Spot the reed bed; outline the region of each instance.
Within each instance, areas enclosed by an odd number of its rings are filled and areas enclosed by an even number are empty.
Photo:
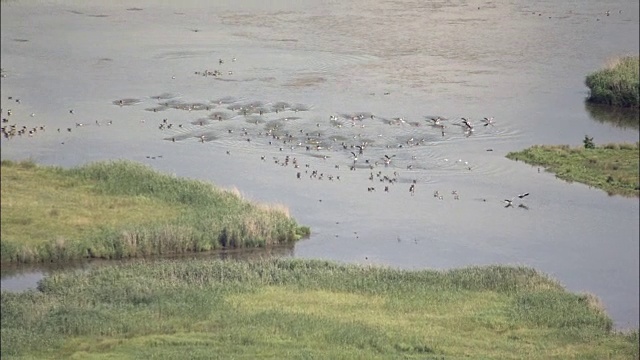
[[[84,258],[104,258],[109,259],[208,251],[223,248],[262,247],[295,241],[310,234],[309,228],[298,225],[283,205],[271,206],[246,201],[237,191],[220,189],[209,183],[161,174],[144,165],[126,161],[101,162],[70,169],[38,166],[32,162],[20,162],[2,161],[2,231],[0,241],[3,262],[63,261]]]
[[[616,58],[609,60],[604,69],[594,72],[586,77],[585,84],[590,90],[589,102],[622,107],[640,107],[640,57],[636,56],[625,56]]]
[[[507,158],[514,160],[521,160],[531,165],[544,167],[548,171],[555,173],[558,178],[571,182],[575,181],[604,190],[611,195],[620,195],[629,197],[640,196],[639,153],[638,143],[633,144],[627,143],[607,144],[588,149],[581,147],[570,147],[566,145],[536,145],[522,151],[508,153]]]
[[[21,293],[1,292],[2,358],[160,358],[164,359],[231,358],[355,358],[378,359],[394,358],[437,359],[445,358],[538,359],[592,358],[630,359],[638,357],[638,331],[620,333],[612,330],[612,322],[592,295],[567,293],[555,280],[530,268],[497,266],[474,267],[445,271],[409,271],[378,267],[338,264],[321,260],[273,259],[248,262],[199,259],[188,261],[161,261],[132,263],[117,267],[98,267],[85,272],[59,272],[44,279],[37,290]]]

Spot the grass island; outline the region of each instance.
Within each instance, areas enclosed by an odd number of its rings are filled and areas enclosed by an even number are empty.
[[[544,167],[547,171],[554,172],[558,178],[571,182],[575,181],[604,190],[611,195],[619,195],[631,197],[640,196],[639,153],[638,143],[632,144],[622,143],[624,144],[608,144],[591,148],[579,147],[571,147],[567,145],[536,145],[521,151],[508,153],[507,158],[514,160],[521,160],[531,165]]]
[[[153,262],[138,261],[120,266],[97,267],[85,272],[56,273],[42,280],[38,289],[20,293],[2,292],[2,330],[1,343],[3,359],[70,358],[95,359],[132,359],[147,358],[170,359],[250,358],[411,359],[628,359],[638,358],[638,330],[617,332],[597,299],[590,294],[571,294],[554,280],[529,268],[498,266],[472,267],[444,271],[424,270],[402,270],[361,265],[343,265],[325,261],[286,258],[250,261],[198,259],[188,261],[164,260]]]
[[[209,251],[224,248],[261,247],[292,242],[309,235],[311,229],[297,224],[284,205],[267,205],[250,202],[243,198],[237,190],[222,190],[208,183],[161,174],[144,165],[126,161],[101,162],[70,169],[37,165],[30,161],[16,162],[2,160],[1,166],[1,232],[0,245],[2,262],[51,262],[90,258],[111,259]]]
[[[605,104],[620,107],[640,107],[640,56],[625,56],[613,59],[608,62],[604,68],[588,75],[585,81],[586,86],[590,88],[590,95],[587,101],[592,103]]]

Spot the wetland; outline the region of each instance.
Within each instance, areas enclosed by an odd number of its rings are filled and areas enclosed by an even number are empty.
[[[38,164],[70,168],[104,160],[124,159],[145,164],[162,173],[211,182],[223,188],[237,188],[248,201],[285,204],[296,221],[311,228],[311,235],[283,253],[284,257],[328,260],[357,265],[379,265],[402,269],[445,269],[496,264],[530,266],[555,278],[570,291],[591,293],[600,298],[617,329],[638,328],[638,267],[639,207],[637,198],[618,196],[578,183],[568,183],[527,164],[506,159],[508,153],[543,144],[580,146],[586,134],[600,144],[638,142],[637,111],[610,113],[584,103],[589,93],[583,76],[597,70],[610,58],[638,53],[638,2],[626,1],[569,3],[512,1],[490,3],[467,1],[452,3],[408,1],[298,2],[206,2],[194,0],[176,5],[141,1],[133,8],[121,2],[94,5],[78,1],[5,1],[1,2],[2,117],[15,126],[15,135],[0,138],[2,160],[31,160]],[[4,271],[1,287],[8,292],[19,276],[26,281],[57,270]],[[525,207],[504,208],[503,200],[529,191]],[[473,132],[460,121],[463,117],[469,119]],[[486,127],[483,118],[494,118]]]

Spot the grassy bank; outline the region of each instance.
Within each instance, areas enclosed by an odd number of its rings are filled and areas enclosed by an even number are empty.
[[[604,69],[595,72],[587,76],[585,83],[590,90],[589,102],[624,107],[640,107],[640,57],[636,56],[628,56],[614,59],[609,62]]]
[[[38,166],[30,162],[1,161],[1,233],[0,242],[2,262],[56,261],[85,258],[119,258],[207,251],[225,247],[229,248],[266,246],[294,241],[310,233],[308,228],[298,226],[285,207],[258,204],[247,201],[236,191],[223,190],[201,181],[182,179],[158,173],[143,165],[125,161],[96,163],[72,169]]]
[[[567,181],[575,181],[599,188],[610,194],[614,194],[626,196],[640,196],[639,163],[639,152],[638,143],[634,144],[610,144],[589,149],[582,147],[571,148],[567,145],[537,145],[521,151],[508,153],[507,158],[514,160],[520,160],[532,165],[544,167],[548,171],[555,173],[557,177]]]
[[[96,268],[88,272],[55,274],[42,281],[37,292],[13,293],[2,292],[2,358],[98,358],[139,359],[280,358],[375,359],[398,358],[434,359],[480,358],[493,359],[632,359],[638,356],[638,331],[623,334],[612,331],[612,323],[593,296],[567,293],[557,282],[528,268],[496,266],[445,271],[404,271],[384,268],[343,265],[322,261],[287,259],[247,262],[213,260],[167,261]]]

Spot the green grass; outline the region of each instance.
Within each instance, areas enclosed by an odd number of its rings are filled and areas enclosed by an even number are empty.
[[[1,226],[0,244],[3,262],[64,261],[83,258],[120,258],[207,251],[220,248],[261,247],[295,241],[309,234],[309,228],[298,226],[284,206],[252,203],[243,199],[237,190],[223,190],[201,181],[183,179],[158,173],[147,167],[133,162],[121,161],[96,163],[73,169],[38,166],[31,162],[1,161]]]
[[[313,260],[281,259],[245,262],[200,259],[188,261],[137,262],[115,267],[96,267],[87,272],[58,273],[44,279],[37,290],[21,293],[1,292],[1,346],[3,359],[77,358],[88,359],[178,359],[243,358],[412,359],[638,359],[638,331],[620,333],[612,330],[612,323],[594,296],[568,293],[555,281],[529,268],[496,266],[467,268],[448,271],[406,271],[386,268],[345,265]]]
[[[589,102],[624,107],[640,107],[640,57],[636,56],[627,56],[614,59],[609,62],[604,69],[594,72],[586,77],[585,84],[590,90]]]
[[[514,160],[521,160],[529,164],[543,167],[548,171],[555,173],[558,178],[571,182],[575,181],[604,190],[611,195],[615,194],[632,197],[640,195],[639,164],[639,155],[638,143],[634,144],[609,144],[591,149],[580,147],[572,148],[567,145],[537,145],[521,151],[508,153],[507,158]]]

